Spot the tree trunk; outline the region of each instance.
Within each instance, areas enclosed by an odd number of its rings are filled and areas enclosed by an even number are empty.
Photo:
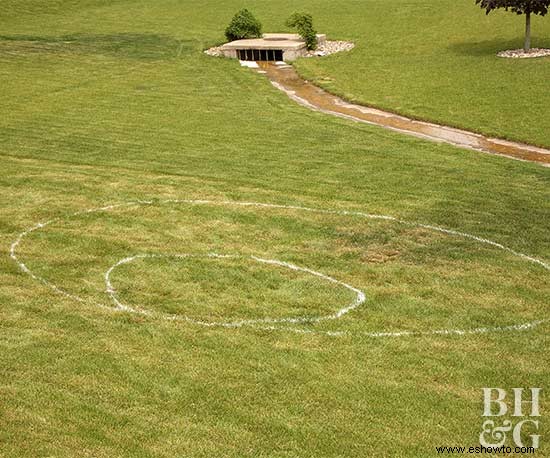
[[[524,51],[527,52],[530,50],[531,46],[531,12],[527,11],[529,12],[526,12],[526,21],[525,36],[524,47]]]

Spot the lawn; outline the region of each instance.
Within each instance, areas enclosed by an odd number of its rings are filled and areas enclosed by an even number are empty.
[[[436,445],[477,445],[482,423],[482,387],[541,387],[547,391],[550,372],[548,321],[532,329],[466,334],[436,334],[432,331],[503,328],[548,317],[549,273],[544,266],[485,242],[437,230],[442,227],[487,239],[546,263],[550,260],[550,173],[547,168],[425,141],[313,112],[293,103],[263,77],[229,60],[207,57],[201,50],[222,40],[223,25],[240,6],[240,2],[134,1],[6,1],[0,7],[1,162],[0,190],[0,457],[280,457],[435,456]],[[491,94],[469,122],[478,129],[550,145],[545,92],[538,93],[530,86],[524,98]],[[430,93],[425,114],[464,127],[477,90],[482,95],[487,69],[502,64],[491,56],[448,51],[430,58],[441,71],[455,72],[453,89],[472,92],[468,99],[439,86],[439,95]],[[420,93],[408,98],[405,74],[374,88],[349,78],[373,60],[359,47],[350,54],[298,65],[301,71],[332,76],[334,90],[361,98],[395,95],[390,109],[416,106]],[[344,2],[340,5],[300,1],[302,9],[314,11],[320,28],[337,38],[372,41],[374,17],[344,25],[357,7],[375,11],[380,2]],[[271,31],[296,7],[296,2],[249,4]],[[401,45],[414,47],[407,35],[406,9],[428,12],[430,2],[417,0],[392,13]],[[505,64],[511,82],[548,73],[547,61]],[[544,390],[540,457],[549,454]],[[478,38],[485,19],[481,14],[471,38],[466,27],[459,28],[465,43]],[[365,301],[337,319],[328,319],[357,301],[357,290],[365,293]],[[379,52],[373,73],[396,57]],[[501,102],[510,105],[509,124],[498,117]],[[134,310],[117,312],[114,299]],[[424,91],[435,82],[415,82]],[[409,72],[429,71],[415,63]],[[529,97],[529,116],[521,109]]]
[[[302,74],[322,87],[347,99],[396,112],[418,119],[428,120],[489,135],[542,146],[550,147],[550,58],[530,59],[503,59],[495,55],[501,50],[523,48],[524,17],[502,11],[494,12],[487,16],[472,0],[419,0],[395,2],[390,8],[385,0],[346,2],[344,8],[337,2],[331,15],[318,14],[318,28],[332,37],[354,41],[357,47],[349,54],[336,55],[320,60],[304,60],[296,64]],[[533,19],[533,47],[550,48],[550,18],[538,16]]]

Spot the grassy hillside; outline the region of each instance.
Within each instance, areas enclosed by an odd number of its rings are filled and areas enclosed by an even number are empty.
[[[318,60],[302,60],[296,64],[302,74],[327,89],[349,99],[419,118],[435,121],[491,135],[550,147],[550,119],[547,108],[550,104],[550,58],[519,60],[500,59],[495,55],[499,50],[522,47],[524,18],[501,11],[487,16],[470,0],[422,0],[404,1],[388,7],[385,0],[351,0],[340,4],[322,1],[278,2],[274,9],[271,1],[255,1],[247,4],[263,22],[265,31],[284,30],[284,20],[296,9],[312,12],[318,30],[328,34],[329,38],[352,40],[358,45],[353,52]],[[100,0],[32,2],[7,0],[0,8],[3,27],[0,33],[8,38],[12,35],[28,34],[52,38],[74,33],[87,34],[151,33],[165,35],[175,39],[192,40],[195,50],[223,41],[223,30],[233,13],[242,6],[240,2],[212,0],[201,3],[200,7],[181,0],[164,1],[155,3],[133,0],[110,2]],[[550,48],[550,19],[535,17],[533,21],[533,46]]]
[[[420,0],[396,2],[389,7],[386,1],[374,0],[365,2],[345,2],[345,8],[335,4],[335,9],[329,17],[324,18],[324,7],[316,14],[319,29],[328,32],[328,36],[355,41],[358,46],[351,53],[333,56],[320,60],[305,60],[298,62],[297,67],[303,75],[330,91],[351,100],[401,113],[416,118],[430,120],[491,135],[550,147],[550,58],[530,59],[503,59],[495,55],[501,50],[522,48],[525,17],[500,11],[487,15],[470,0]],[[534,17],[533,22],[533,47],[550,48],[550,18]]]
[[[481,430],[482,386],[549,388],[548,323],[526,331],[463,335],[431,334],[389,338],[371,337],[373,333],[510,326],[548,317],[548,270],[493,246],[419,226],[347,215],[308,212],[295,209],[235,206],[221,201],[258,202],[389,215],[409,222],[441,226],[484,237],[546,262],[550,259],[550,173],[544,167],[427,142],[312,112],[293,103],[262,77],[232,61],[207,57],[201,49],[222,40],[223,26],[240,2],[133,1],[4,1],[0,7],[0,99],[4,114],[0,119],[0,344],[0,457],[116,457],[278,457],[433,456],[437,445],[476,445]],[[250,256],[284,261],[319,272],[366,292],[366,302],[340,319],[318,323],[276,324],[277,329],[205,327],[183,320],[213,321],[330,315],[355,299],[351,292],[309,273],[251,261]],[[338,13],[350,15],[363,3],[345,2],[338,7],[324,2],[302,4],[332,36],[356,39],[355,31],[338,23]],[[276,8],[268,1],[249,5],[274,30],[297,4],[284,1]],[[116,311],[104,275],[121,259],[144,254],[156,256],[122,264],[112,271],[112,284],[121,302],[151,311],[149,315]],[[23,237],[16,253],[37,278],[30,277],[10,256],[10,248],[25,229],[55,219]],[[360,46],[352,54],[305,65],[328,67],[339,59],[362,62]],[[74,215],[88,209],[138,200],[148,203]],[[541,421],[541,456],[548,453],[548,421]],[[210,199],[217,205],[165,202],[170,199]],[[532,129],[544,136],[546,119],[539,118]],[[243,256],[216,260],[204,255],[214,253]],[[500,97],[499,103],[522,103],[519,98]],[[532,110],[546,96],[533,94]]]

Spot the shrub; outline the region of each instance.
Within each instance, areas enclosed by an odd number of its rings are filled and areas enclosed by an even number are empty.
[[[261,37],[261,31],[262,27],[260,22],[256,19],[252,13],[246,9],[243,9],[235,14],[229,25],[226,29],[225,34],[226,38],[231,41],[248,38],[256,38]]]
[[[317,49],[317,42],[316,31],[313,27],[313,20],[311,15],[306,13],[301,13],[295,12],[287,19],[286,24],[289,27],[296,29],[300,36],[305,40],[307,48],[310,50]]]

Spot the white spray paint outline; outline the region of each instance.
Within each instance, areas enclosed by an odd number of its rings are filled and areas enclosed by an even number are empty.
[[[180,320],[209,327],[219,326],[228,328],[259,324],[292,323],[314,323],[327,320],[335,320],[355,309],[364,303],[366,299],[365,293],[359,289],[322,273],[290,263],[273,259],[265,259],[254,256],[226,255],[211,253],[203,255],[187,253],[183,254],[140,254],[124,258],[115,263],[105,272],[104,279],[107,293],[115,305],[117,309],[125,311],[136,312],[151,316],[155,315],[172,320]],[[295,271],[307,273],[323,280],[343,287],[354,293],[356,297],[353,302],[331,314],[327,315],[310,317],[268,318],[231,321],[206,321],[198,320],[185,316],[153,313],[140,307],[133,307],[123,303],[118,299],[117,292],[112,283],[111,278],[112,273],[120,266],[131,263],[139,259],[154,259],[158,258],[172,258],[179,259],[200,258],[223,259],[238,259],[251,260],[259,263],[278,266]]]
[[[89,209],[72,213],[64,218],[55,218],[31,227],[19,234],[10,247],[10,256],[24,273],[58,293],[81,303],[90,303],[87,300],[68,292],[33,272],[18,258],[16,252],[23,239],[29,235],[54,223],[92,213],[105,212],[120,208],[127,208],[146,205],[176,204],[199,205],[234,206],[275,209],[283,209],[330,215],[350,216],[391,221],[400,224],[427,229],[449,235],[465,238],[489,245],[507,252],[528,262],[538,265],[550,272],[550,265],[546,262],[522,253],[494,241],[466,233],[433,225],[410,222],[391,216],[372,214],[356,211],[319,209],[301,206],[255,202],[231,201],[221,201],[190,199],[168,199],[159,201],[147,200],[139,200]],[[493,332],[522,331],[533,329],[539,325],[548,322],[547,318],[508,326],[482,327],[470,329],[446,329],[423,331],[373,332],[326,331],[272,326],[257,326],[253,323],[248,324],[244,321],[240,326],[229,326],[222,324],[196,321],[182,316],[169,316],[165,318],[174,321],[184,321],[209,327],[215,326],[228,327],[241,327],[247,325],[256,329],[271,331],[279,331],[283,330],[306,334],[321,334],[329,336],[341,336],[360,335],[368,337],[396,337],[438,335],[461,335],[483,334]],[[114,310],[151,315],[150,312],[142,311],[120,304]],[[94,305],[111,310],[114,309],[104,304],[93,302]]]

